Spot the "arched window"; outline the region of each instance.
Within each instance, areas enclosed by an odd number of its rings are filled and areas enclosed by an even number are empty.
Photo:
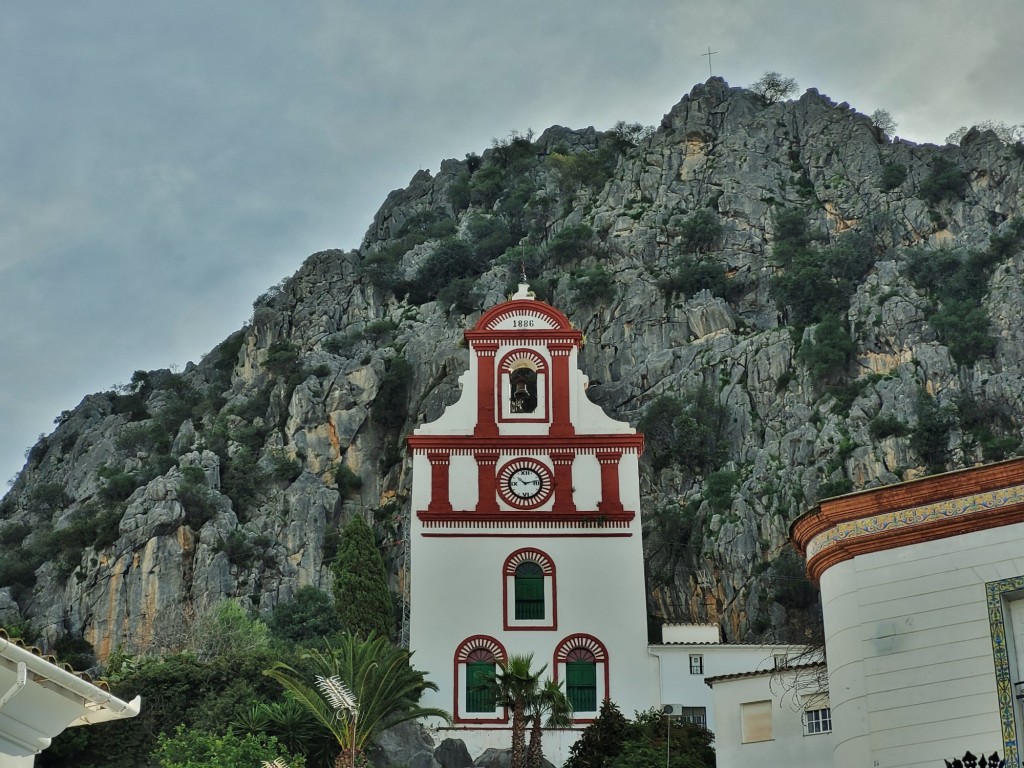
[[[504,708],[497,706],[492,692],[488,689],[487,682],[493,679],[497,665],[505,662],[507,657],[504,647],[495,638],[484,635],[477,635],[468,638],[458,645],[455,654],[455,672],[454,699],[452,709],[455,722],[472,722],[505,723],[508,718]]]
[[[500,403],[500,421],[544,422],[548,419],[549,409],[549,395],[547,391],[549,374],[547,361],[536,349],[520,348],[508,352],[497,364],[499,379]]]
[[[514,552],[506,559],[503,569],[503,597],[505,617],[504,628],[508,630],[555,630],[557,625],[555,566],[550,557],[542,551],[534,548],[524,548]]]
[[[496,670],[496,660],[492,650],[484,648],[477,648],[469,653],[466,663],[466,689],[465,693],[466,711],[470,713],[493,713],[496,707],[493,690],[489,686],[493,682]]]
[[[597,697],[597,665],[594,654],[590,650],[583,648],[576,648],[568,652],[565,664],[566,668],[566,692],[575,712],[590,712],[598,710]]]
[[[602,702],[610,697],[609,684],[609,667],[607,650],[599,640],[591,635],[579,634],[567,637],[558,644],[554,656],[554,666],[557,679],[565,681],[566,694],[573,706],[575,722],[589,722],[596,718]]]
[[[535,562],[523,562],[515,568],[515,620],[535,620],[544,618],[545,611],[544,588],[544,578],[542,568]]]

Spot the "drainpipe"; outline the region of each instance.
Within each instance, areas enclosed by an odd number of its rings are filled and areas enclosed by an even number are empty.
[[[27,682],[27,666],[25,662],[18,662],[16,680],[0,699],[0,710],[26,686]]]

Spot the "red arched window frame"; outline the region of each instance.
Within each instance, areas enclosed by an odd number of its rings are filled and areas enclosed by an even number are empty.
[[[459,723],[506,723],[510,720],[507,710],[502,707],[497,707],[493,716],[488,717],[486,712],[468,712],[466,698],[468,665],[472,662],[490,658],[498,665],[507,662],[507,653],[503,645],[495,638],[485,635],[475,635],[465,639],[457,646],[454,656],[453,704],[452,709],[453,721]]]
[[[586,712],[583,717],[574,717],[574,723],[592,723],[603,702],[611,696],[610,685],[609,662],[607,649],[599,639],[591,635],[582,633],[568,636],[559,643],[555,650],[553,664],[556,679],[568,683],[567,674],[567,663],[580,660],[592,661],[595,665],[597,690],[596,691],[596,709],[592,712]]]
[[[546,423],[550,421],[551,410],[550,395],[550,378],[548,361],[534,348],[521,347],[512,350],[503,355],[496,367],[498,382],[499,421],[521,423]],[[513,389],[512,380],[516,369],[526,367],[535,374],[536,406],[532,412],[519,414],[513,413],[510,406]]]
[[[557,629],[557,603],[558,597],[555,565],[553,559],[545,552],[536,548],[521,548],[511,553],[505,560],[502,571],[504,630],[509,631],[551,631]],[[516,588],[516,573],[519,566],[525,563],[534,563],[540,567],[543,578],[545,609],[543,619],[525,620],[515,618]]]

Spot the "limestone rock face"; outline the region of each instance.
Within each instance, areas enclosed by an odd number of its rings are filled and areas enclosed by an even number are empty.
[[[1005,456],[1019,450],[1024,420],[1024,255],[1015,222],[1024,217],[1024,152],[985,132],[969,132],[960,146],[938,147],[888,139],[865,116],[812,90],[793,101],[769,104],[714,77],[685,95],[651,131],[550,128],[538,138],[516,135],[464,160],[448,160],[387,196],[357,250],[314,253],[290,278],[255,300],[253,321],[183,373],[140,372],[126,390],[88,395],[30,450],[27,463],[0,506],[6,584],[0,584],[0,619],[30,618],[48,641],[68,632],[84,635],[102,659],[118,647],[136,653],[181,647],[196,616],[218,600],[232,598],[265,612],[306,584],[329,589],[332,534],[352,515],[363,515],[374,524],[401,603],[409,577],[403,546],[410,480],[403,436],[456,400],[469,356],[460,338],[485,309],[504,299],[524,267],[537,294],[566,312],[587,336],[580,363],[592,382],[587,396],[616,418],[638,423],[654,401],[705,388],[724,412],[713,466],[674,462],[656,470],[651,439],[642,477],[650,570],[648,610],[656,620],[719,623],[728,639],[802,639],[800,612],[814,607],[795,593],[800,571],[787,565],[788,525],[821,497]],[[819,321],[796,324],[796,308],[778,300],[777,280],[793,267],[777,246],[787,235],[779,211],[802,211],[811,245],[825,255],[859,242],[871,254],[836,313],[851,346],[824,377],[811,366]],[[910,268],[952,254],[989,254],[970,305],[984,351],[966,362],[936,312],[943,299]],[[954,186],[936,191],[940,169],[953,168]],[[693,223],[711,216],[714,232],[695,231]],[[807,287],[809,296],[831,289],[828,280]],[[720,282],[697,280],[710,267]],[[407,760],[433,762],[426,749]]]

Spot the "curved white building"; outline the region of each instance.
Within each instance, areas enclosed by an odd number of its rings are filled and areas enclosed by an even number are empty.
[[[793,539],[806,556],[809,575],[819,581],[823,606],[835,759],[837,768],[940,766],[969,752],[979,756],[998,752],[1008,766],[1020,766],[1019,734],[1024,734],[1024,554],[1024,458],[828,499],[793,523]]]

